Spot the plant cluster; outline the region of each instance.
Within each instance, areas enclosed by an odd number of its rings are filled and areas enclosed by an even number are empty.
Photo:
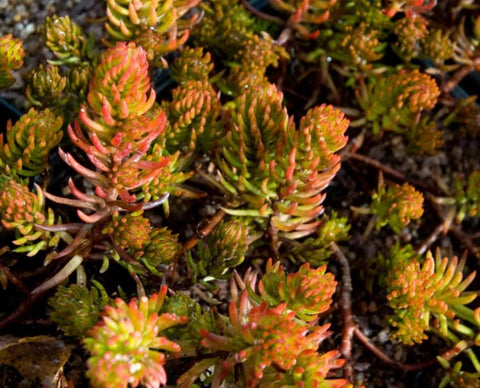
[[[404,1],[270,0],[268,4],[233,0],[191,0],[185,1],[107,0],[104,35],[98,42],[68,16],[49,16],[39,31],[51,58],[28,74],[24,90],[30,109],[16,122],[9,122],[0,137],[0,277],[2,301],[0,324],[2,330],[24,322],[49,319],[60,330],[53,335],[77,348],[91,387],[337,387],[369,386],[379,379],[395,379],[414,371],[437,369],[439,386],[469,386],[480,374],[480,310],[474,289],[480,251],[478,227],[480,211],[479,112],[476,97],[458,98],[463,80],[480,70],[480,9],[468,1]],[[9,34],[0,38],[0,88],[11,87],[25,56],[21,42]],[[396,360],[365,334],[373,329],[362,326],[373,312],[391,342],[402,351]],[[358,375],[355,364],[362,361],[353,346],[373,352],[379,364]],[[65,387],[83,384],[67,373],[57,383]],[[417,347],[428,340],[433,344],[419,361]],[[167,75],[169,82],[161,87],[155,81]]]

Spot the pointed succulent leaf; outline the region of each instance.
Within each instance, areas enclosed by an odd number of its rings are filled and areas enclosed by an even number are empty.
[[[378,61],[383,57],[384,45],[381,40],[381,30],[372,28],[364,22],[363,22],[358,26],[347,25],[344,31],[345,35],[341,41],[340,46],[345,53],[344,55],[346,61],[349,65],[361,68],[368,68],[372,62]]]
[[[391,18],[399,12],[404,12],[408,18],[413,18],[424,12],[428,12],[438,3],[434,0],[409,0],[405,1],[401,0],[388,0],[386,3],[387,7],[383,11],[387,16]]]
[[[320,343],[329,335],[328,329],[329,325],[317,326],[308,326],[295,318],[294,312],[287,312],[285,304],[281,304],[274,308],[269,308],[267,302],[252,308],[248,308],[248,293],[244,292],[238,302],[238,306],[232,300],[229,310],[231,328],[230,326],[223,335],[201,331],[203,338],[202,345],[209,349],[229,352],[226,359],[214,367],[221,368],[220,372],[216,372],[215,384],[219,384],[228,377],[237,364],[241,367],[242,373],[248,387],[257,387],[274,371],[280,373],[287,372],[296,366],[297,359],[304,351],[311,350],[315,351]]]
[[[337,1],[335,0],[315,0],[311,1],[301,0],[270,0],[271,5],[278,10],[290,15],[289,21],[305,39],[311,39],[317,36],[318,32],[312,32],[306,27],[311,27],[315,28],[318,24],[323,23],[328,20],[330,13],[330,9],[334,7]]]
[[[372,196],[373,201],[371,207],[371,212],[377,216],[377,228],[389,225],[396,233],[400,233],[403,228],[412,220],[421,218],[423,214],[423,195],[410,185],[406,183],[402,185],[392,184],[382,187],[375,193]]]
[[[45,44],[54,54],[58,59],[53,62],[60,64],[72,64],[87,60],[90,53],[87,52],[88,46],[88,40],[81,28],[78,24],[71,20],[69,16],[57,16],[49,17],[47,16],[44,23],[40,28],[40,33]]]
[[[428,20],[420,16],[412,18],[401,18],[395,22],[393,30],[397,37],[397,41],[393,46],[402,57],[407,60],[411,60],[411,58],[416,57],[420,54],[422,38],[423,39],[428,36]]]
[[[150,239],[151,225],[149,220],[141,215],[141,212],[128,213],[122,216],[117,212],[115,212],[106,227],[101,232],[105,234],[111,234],[115,243],[121,248],[126,250],[130,249],[135,250],[139,250],[148,244]]]
[[[179,83],[190,81],[202,81],[207,80],[214,67],[211,56],[209,52],[204,52],[203,48],[199,47],[193,48],[185,47],[178,57],[174,61],[170,67],[170,70],[172,78]]]
[[[222,151],[219,166],[223,176],[238,192],[261,197],[255,205],[259,207],[268,199],[277,197],[275,190],[279,183],[274,181],[275,176],[271,174],[271,169],[274,165],[279,141],[284,137],[289,124],[287,110],[282,106],[283,95],[276,90],[275,86],[271,85],[269,87],[248,91],[237,99],[236,108],[232,113],[232,130],[228,132],[222,144]]]
[[[95,113],[103,118],[106,124],[113,126],[117,120],[122,120],[142,115],[152,107],[155,101],[155,93],[150,84],[149,69],[146,53],[141,47],[131,43],[120,42],[113,47],[103,52],[100,62],[94,71],[87,98],[90,107]],[[98,133],[99,138],[107,143],[115,135],[111,133]]]
[[[182,251],[182,247],[178,240],[178,236],[165,227],[161,228],[156,227],[151,230],[149,239],[150,239],[149,243],[145,246],[143,255],[141,260],[147,267],[156,269],[160,265],[170,265]]]
[[[4,36],[0,36],[0,89],[6,88],[13,85],[15,82],[15,78],[11,72],[18,69],[22,66],[25,53],[21,41],[15,38],[10,34]]]
[[[53,225],[55,221],[54,215],[50,208],[47,212],[44,208],[44,198],[40,188],[37,186],[37,194],[32,192],[23,184],[6,175],[0,175],[0,216],[2,225],[7,229],[15,229],[18,238],[12,242],[20,247],[15,249],[18,251],[27,252],[27,256],[35,256],[40,250],[44,250],[50,247],[56,247],[59,242],[59,236],[47,231],[37,230],[34,224],[47,225]]]
[[[107,5],[107,22],[104,27],[113,39],[119,41],[134,41],[146,50],[149,60],[155,60],[163,55],[176,49],[184,43],[189,35],[188,29],[196,18],[189,21],[178,20],[190,9],[198,4],[200,0],[169,0],[165,1],[153,0],[130,1],[126,0],[108,0]],[[177,38],[178,33],[182,34]]]
[[[159,167],[159,173],[154,176],[147,184],[142,185],[141,190],[145,200],[149,201],[159,199],[166,193],[177,196],[187,196],[196,197],[195,193],[182,188],[180,185],[192,176],[194,172],[183,172],[184,163],[180,157],[180,151],[172,155],[168,155],[161,146],[155,144],[146,157],[146,161],[156,163],[161,163],[161,167]]]
[[[454,52],[455,43],[452,40],[450,35],[448,31],[444,31],[441,29],[433,29],[421,42],[422,50],[425,55],[431,58],[437,63],[441,63],[451,58]]]
[[[244,223],[234,218],[233,219],[222,222],[208,235],[204,241],[200,241],[197,247],[197,253],[199,260],[197,267],[198,276],[213,278],[220,278],[230,275],[232,269],[239,265],[243,262],[249,246],[249,227]]]
[[[32,108],[28,113],[23,115],[12,127],[12,123],[7,124],[6,134],[0,134],[0,160],[19,175],[24,176],[32,176],[37,175],[45,171],[48,165],[48,159],[50,151],[57,146],[62,138],[63,134],[61,129],[63,121],[61,117],[58,117],[49,110],[38,111]]]
[[[38,107],[45,108],[49,108],[59,112],[59,109],[66,101],[64,93],[67,83],[67,78],[60,73],[60,68],[55,65],[49,65],[46,67],[40,64],[38,68],[31,71],[28,76],[27,84],[25,94],[29,102]]]
[[[82,338],[88,330],[90,330],[99,321],[100,312],[108,302],[108,296],[102,286],[94,281],[95,285],[89,289],[85,287],[73,284],[66,287],[62,285],[59,286],[54,296],[49,299],[48,304],[54,309],[50,314],[50,318],[61,328],[65,335],[78,337]]]
[[[67,88],[68,92],[72,93],[78,96],[81,100],[85,100],[88,90],[88,86],[93,70],[92,66],[88,63],[89,64],[83,64],[72,67],[69,72],[67,76]]]
[[[259,284],[259,290],[261,295],[269,304],[274,306],[284,302],[287,304],[287,308],[295,313],[297,317],[306,321],[312,321],[316,319],[318,315],[328,310],[333,300],[332,297],[335,291],[337,283],[332,274],[326,273],[326,265],[311,270],[309,263],[302,264],[298,271],[285,275],[283,268],[279,262],[272,265],[271,258],[267,263],[266,272]]]
[[[456,218],[460,223],[464,218],[465,216],[478,217],[480,214],[480,170],[476,170],[471,172],[467,179],[460,175],[456,176],[454,182],[454,196],[456,201],[459,206],[459,210]]]
[[[408,264],[402,272],[397,267],[388,275],[391,282],[388,286],[389,293],[387,297],[390,305],[394,310],[395,315],[390,318],[391,324],[398,329],[394,336],[406,344],[421,343],[428,336],[424,333],[430,329],[432,317],[442,320],[453,320],[456,315],[456,309],[472,302],[476,297],[476,293],[471,293],[464,291],[474,280],[475,272],[470,273],[464,280],[462,272],[465,264],[465,256],[459,261],[457,257],[450,259],[441,257],[440,252],[437,252],[435,260],[432,254],[428,251],[424,265],[415,260]]]
[[[265,379],[267,381],[259,386],[262,387],[272,386],[277,387],[296,387],[300,386],[309,387],[334,388],[346,388],[351,386],[346,379],[332,379],[328,378],[332,370],[340,368],[344,365],[345,361],[339,358],[341,352],[334,350],[321,354],[311,349],[303,351],[297,358],[297,361],[295,366],[279,377],[278,373],[272,374],[272,378],[270,382],[267,375]]]
[[[335,212],[333,212],[328,218],[324,216],[321,223],[313,235],[301,242],[293,244],[288,257],[295,261],[299,260],[310,263],[315,266],[319,266],[325,263],[327,259],[331,256],[333,252],[331,247],[332,243],[343,241],[348,239],[348,233],[350,229],[347,218],[338,216]]]
[[[367,86],[367,91],[365,95],[357,94],[357,98],[361,107],[364,109],[366,119],[373,123],[375,133],[385,130],[391,130],[403,133],[409,128],[417,123],[420,119],[422,112],[430,110],[434,107],[440,94],[440,91],[433,77],[423,73],[418,70],[409,70],[403,69],[396,73],[391,74],[387,76],[383,75],[370,80]]]
[[[274,227],[292,238],[299,238],[313,233],[319,224],[317,218],[323,211],[324,190],[340,168],[339,159],[335,152],[344,146],[347,140],[344,133],[348,126],[348,120],[344,118],[343,114],[329,106],[324,105],[311,109],[300,121],[300,130],[296,131],[294,122],[282,105],[283,97],[273,84],[266,87],[258,87],[248,91],[236,100],[236,107],[230,112],[232,125],[221,143],[222,148],[217,162],[222,175],[219,179],[226,189],[246,201],[246,206],[255,209],[256,214],[264,217],[272,215],[271,222]],[[233,210],[231,214],[242,214]]]
[[[205,80],[201,81],[186,81],[173,90],[172,95],[172,101],[165,105],[170,125],[166,134],[167,138],[166,146],[168,151],[172,153],[183,148],[186,151],[209,151],[215,139],[218,138],[218,125],[217,121],[220,114],[220,102],[217,94],[209,83]]]
[[[102,321],[90,330],[84,340],[84,345],[91,355],[88,361],[88,370],[87,375],[94,387],[116,386],[120,388],[129,386],[136,387],[140,384],[147,386],[156,387],[166,384],[167,376],[164,366],[166,359],[165,351],[176,353],[180,351],[180,346],[162,335],[162,331],[170,327],[185,323],[188,318],[171,314],[158,314],[162,305],[168,288],[164,285],[158,294],[154,294],[148,298],[144,296],[140,300],[132,299],[128,304],[118,297],[112,305],[107,305],[103,312]]]

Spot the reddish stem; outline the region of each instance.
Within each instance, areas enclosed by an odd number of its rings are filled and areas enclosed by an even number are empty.
[[[352,350],[352,344],[355,326],[352,311],[351,293],[353,289],[350,270],[350,266],[347,258],[340,249],[337,244],[333,243],[331,246],[336,258],[340,265],[341,269],[341,290],[339,304],[342,313],[343,329],[340,349],[339,349],[346,362],[344,368],[344,377],[351,382],[353,381],[353,367],[351,358]]]
[[[11,272],[9,268],[0,263],[0,270],[3,271],[9,283],[11,283],[19,288],[22,292],[27,298],[30,297],[30,292],[24,283]]]
[[[210,220],[208,224],[204,227],[198,231],[197,235],[193,237],[189,240],[184,243],[183,246],[184,250],[189,250],[196,246],[200,239],[203,239],[211,233],[216,226],[224,217],[226,213],[223,209],[220,209]]]
[[[404,372],[412,372],[421,370],[435,364],[438,361],[435,359],[428,360],[424,362],[415,364],[408,364],[397,361],[391,358],[386,354],[379,348],[373,344],[367,336],[356,326],[353,327],[353,333],[358,340],[369,350],[377,357],[385,363],[391,366]]]

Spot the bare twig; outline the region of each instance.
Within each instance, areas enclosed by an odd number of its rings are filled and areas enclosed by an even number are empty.
[[[372,166],[381,171],[398,179],[402,181],[407,181],[407,177],[402,173],[394,169],[383,164],[377,160],[361,154],[350,152],[345,154],[344,155],[344,159],[355,159]]]
[[[432,190],[426,183],[422,181],[409,179],[406,175],[399,171],[391,167],[387,166],[383,164],[377,160],[364,155],[352,152],[348,152],[343,155],[343,160],[353,159],[358,160],[375,168],[381,171],[386,174],[391,176],[403,182],[408,182],[421,189],[430,191]]]
[[[197,234],[189,240],[183,244],[183,248],[186,250],[192,249],[199,241],[207,236],[212,232],[215,227],[224,217],[226,213],[223,209],[219,209],[215,215],[211,218],[209,222],[206,226],[199,230]]]
[[[0,263],[0,269],[5,275],[9,283],[11,283],[20,289],[25,296],[28,297],[30,296],[30,292],[24,283],[11,272],[9,268]]]
[[[421,370],[435,364],[438,361],[435,359],[431,359],[424,362],[413,364],[408,364],[397,361],[391,358],[386,354],[379,348],[373,344],[370,340],[362,331],[358,326],[354,326],[353,333],[358,340],[379,359],[388,365],[405,372],[412,372]]]
[[[352,344],[355,325],[352,312],[352,302],[351,300],[352,284],[349,261],[340,249],[337,244],[333,243],[331,246],[336,258],[340,265],[341,269],[341,290],[339,303],[342,314],[343,330],[340,351],[346,362],[344,368],[344,377],[351,382],[353,381],[353,367],[351,358],[352,350]]]
[[[280,18],[263,12],[257,9],[253,6],[246,0],[242,0],[242,4],[253,14],[259,18],[262,19],[281,25],[285,24],[283,20]]]
[[[446,94],[450,93],[458,84],[460,81],[470,73],[475,70],[473,63],[462,67],[455,72],[445,83],[442,88],[442,93]]]
[[[443,222],[438,225],[437,226],[427,238],[422,242],[420,246],[417,247],[416,252],[416,253],[420,255],[424,254],[431,245],[437,240],[440,235],[440,234],[445,233],[445,222]]]
[[[449,216],[444,214],[444,211],[438,205],[435,201],[435,197],[432,195],[427,195],[426,197],[430,202],[436,213],[438,217],[441,221],[443,226],[448,225],[448,231],[473,254],[478,257],[480,257],[480,250],[473,241],[471,237],[462,231],[461,227],[452,222]]]
[[[275,226],[270,218],[268,227],[267,232],[270,242],[270,255],[272,256],[273,260],[277,261],[279,259],[278,244],[278,230],[276,226]]]

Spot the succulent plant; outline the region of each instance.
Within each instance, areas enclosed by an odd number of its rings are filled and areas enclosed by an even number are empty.
[[[21,176],[32,176],[37,175],[45,171],[48,166],[48,160],[50,151],[59,144],[63,136],[62,125],[64,120],[47,109],[38,111],[38,110],[31,108],[28,113],[22,116],[18,122],[13,125],[11,122],[7,124],[6,134],[0,134],[0,163],[8,170],[12,171]]]
[[[462,272],[465,264],[465,257],[459,261],[457,257],[450,259],[446,257],[442,258],[438,251],[435,258],[428,252],[423,266],[416,259],[406,266],[402,272],[396,269],[390,276],[392,280],[388,287],[389,293],[388,298],[390,306],[394,309],[395,314],[390,319],[391,324],[398,329],[394,336],[404,343],[411,345],[415,343],[420,343],[427,338],[426,331],[431,330],[432,326],[431,319],[437,317],[439,328],[446,336],[448,320],[452,321],[455,317],[457,308],[472,302],[476,297],[476,293],[466,292],[465,290],[474,280],[475,272],[470,273],[464,280]]]
[[[377,229],[388,224],[392,229],[398,233],[413,219],[420,219],[423,213],[423,195],[410,185],[406,184],[401,185],[392,184],[380,187],[378,191],[371,196],[373,200],[370,211],[378,217],[376,223]]]
[[[109,299],[104,288],[97,282],[93,281],[94,286],[89,289],[86,287],[73,284],[67,287],[63,286],[59,286],[54,296],[49,299],[48,303],[54,309],[50,314],[50,318],[61,328],[65,335],[74,336],[81,338],[98,322],[100,316],[100,312],[106,305]]]
[[[188,318],[167,313],[159,314],[168,288],[164,285],[159,292],[148,297],[144,296],[140,300],[132,299],[128,304],[119,298],[115,299],[114,304],[105,306],[101,322],[91,329],[84,340],[85,347],[90,352],[91,356],[88,361],[89,370],[87,373],[94,387],[125,387],[129,386],[136,387],[140,384],[150,387],[158,387],[167,383],[167,376],[164,366],[166,358],[165,351],[176,353],[180,352],[180,346],[162,335],[163,331],[173,326],[185,323]]]
[[[65,342],[77,349],[64,367],[60,385],[103,387],[314,387],[347,387],[374,384],[387,375],[410,384],[428,366],[433,385],[474,386],[479,374],[480,309],[477,305],[474,278],[480,255],[478,226],[480,182],[478,156],[479,110],[473,85],[480,69],[480,15],[470,0],[440,3],[433,0],[272,0],[268,3],[236,0],[107,0],[105,14],[94,21],[75,16],[49,16],[39,30],[46,48],[31,71],[32,58],[24,58],[22,43],[11,35],[0,37],[0,88],[14,86],[1,94],[0,110],[9,109],[24,80],[27,109],[11,118],[0,137],[0,330],[6,334],[17,323],[26,331],[60,330],[47,339],[66,352]],[[408,359],[427,359],[419,363],[394,361],[383,347],[388,332],[398,351],[435,339],[411,350]],[[60,366],[52,350],[55,377],[37,376],[31,384],[55,385]],[[85,36],[86,21],[105,23],[105,33]],[[11,347],[0,349],[0,365],[19,358]],[[43,338],[20,338],[14,348],[25,349]],[[367,349],[383,362],[359,365]],[[438,246],[444,250],[435,257],[426,250]],[[454,256],[458,248],[467,250],[460,260]],[[76,368],[88,369],[86,382]],[[0,381],[13,386],[8,376]],[[44,304],[47,290],[53,296]]]
[[[24,52],[23,45],[20,40],[15,38],[10,34],[5,36],[0,37],[0,89],[6,88],[14,84],[15,78],[12,73],[13,70],[17,70],[22,66],[25,53]]]

